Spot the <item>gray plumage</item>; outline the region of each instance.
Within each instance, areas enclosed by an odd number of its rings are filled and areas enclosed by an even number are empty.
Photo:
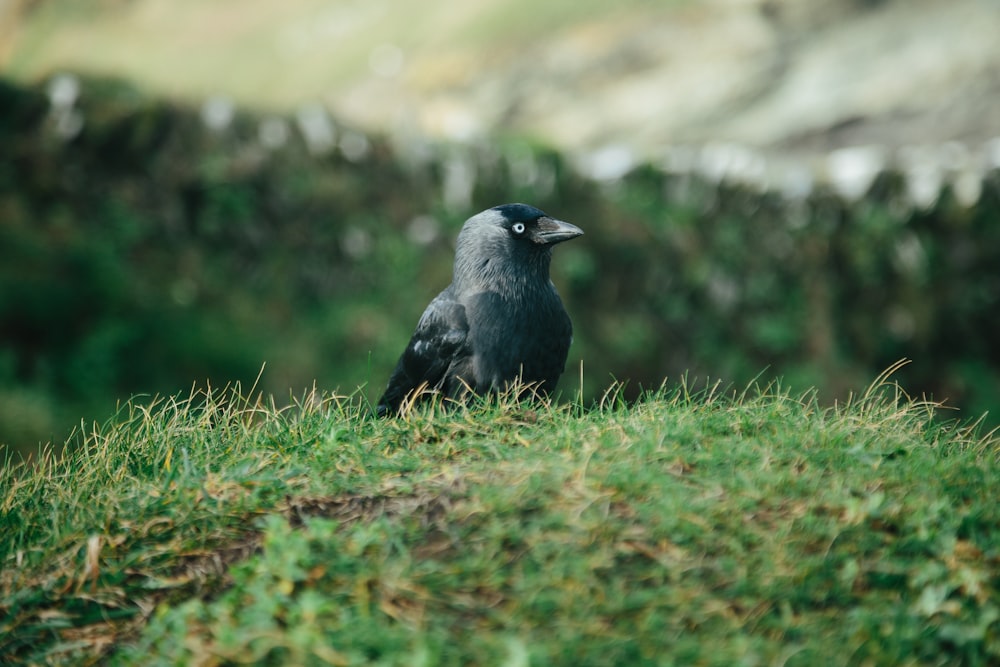
[[[519,380],[544,395],[552,391],[564,369],[572,334],[572,324],[548,275],[552,246],[583,234],[579,227],[551,218],[537,208],[522,204],[508,204],[485,210],[466,221],[457,239],[453,282],[427,306],[408,345],[399,360],[377,405],[378,416],[399,413],[400,407],[434,392],[450,398],[463,398],[469,390],[477,394],[503,390],[512,383]]]

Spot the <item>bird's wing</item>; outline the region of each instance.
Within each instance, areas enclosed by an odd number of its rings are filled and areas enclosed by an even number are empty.
[[[453,288],[449,287],[436,297],[425,310],[407,347],[401,356],[390,378],[386,389],[377,406],[377,414],[381,416],[397,412],[405,398],[413,392],[420,389],[451,391],[461,370],[469,364],[471,353],[468,347],[468,323],[464,306],[455,299]]]

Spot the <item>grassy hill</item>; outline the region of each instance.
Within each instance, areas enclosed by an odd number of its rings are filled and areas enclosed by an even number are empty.
[[[111,421],[79,436],[83,441],[68,458],[45,457],[34,467],[1,468],[0,662],[150,664],[563,664],[567,665],[650,664],[997,664],[1000,651],[1000,441],[933,418],[934,406],[909,400],[883,375],[862,396],[833,408],[820,408],[812,394],[795,395],[776,386],[733,393],[682,382],[627,405],[613,389],[593,406],[522,404],[498,399],[460,410],[425,409],[398,420],[374,421],[360,398],[308,395],[284,411],[237,389],[128,404]]]

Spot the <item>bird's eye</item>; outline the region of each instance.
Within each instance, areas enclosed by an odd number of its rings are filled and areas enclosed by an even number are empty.
[[[518,222],[513,224],[511,228],[512,232],[516,235],[522,235],[525,231],[526,227],[525,227],[524,223]]]

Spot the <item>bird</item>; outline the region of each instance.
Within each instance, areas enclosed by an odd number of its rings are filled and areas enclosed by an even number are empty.
[[[548,396],[563,373],[573,333],[571,321],[549,275],[552,247],[580,236],[585,232],[575,225],[552,217],[535,207],[517,202],[492,207],[467,219],[457,237],[452,282],[432,300],[423,313],[408,344],[401,355],[375,408],[379,417],[396,415],[436,394],[460,402],[474,395],[506,391],[512,386],[523,387],[540,396]]]

